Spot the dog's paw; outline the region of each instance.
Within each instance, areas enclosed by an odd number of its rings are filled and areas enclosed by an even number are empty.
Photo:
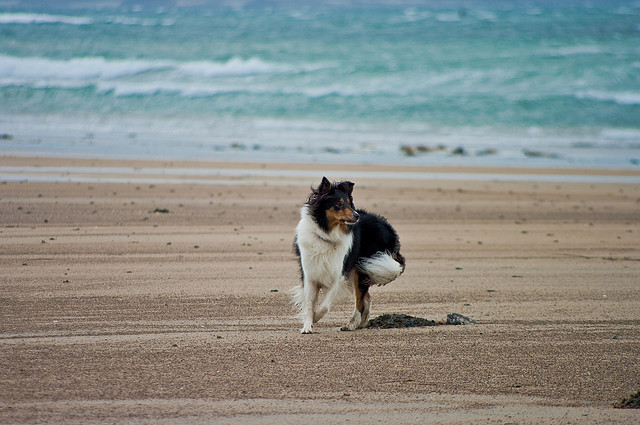
[[[340,328],[341,331],[351,331],[355,330],[355,327],[353,327],[349,324],[346,325]]]
[[[313,333],[312,328],[311,326],[303,326],[303,328],[301,330],[301,334],[311,334]]]
[[[353,316],[349,322],[340,329],[343,331],[353,331],[361,327],[363,317],[361,313],[357,310],[356,309]]]

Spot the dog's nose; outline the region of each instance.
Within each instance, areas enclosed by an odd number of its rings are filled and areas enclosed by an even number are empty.
[[[354,220],[358,220],[360,216],[356,211],[353,211],[353,218]]]

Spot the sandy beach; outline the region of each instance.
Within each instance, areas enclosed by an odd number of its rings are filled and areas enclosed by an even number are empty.
[[[612,405],[640,389],[640,184],[623,182],[625,177],[638,178],[640,172],[623,170],[422,169],[406,167],[145,161],[0,157],[0,171],[15,177],[0,182],[0,423],[218,423],[222,424],[375,423],[521,423],[639,423],[639,410],[615,409]],[[317,185],[323,175],[333,180],[349,179],[355,182],[355,205],[386,216],[398,231],[407,263],[406,273],[386,287],[372,289],[372,317],[385,313],[402,313],[440,321],[453,311],[477,319],[478,325],[338,331],[351,315],[352,300],[345,300],[316,326],[314,335],[300,335],[287,290],[299,282],[298,264],[292,250],[292,235],[311,184]],[[198,172],[214,169],[256,171],[212,174]],[[456,176],[483,173],[492,177],[463,180]],[[398,172],[415,173],[415,178],[384,178]],[[547,177],[543,179],[509,179],[522,174]],[[423,173],[439,173],[437,179],[422,178]],[[586,174],[594,179],[567,179]]]

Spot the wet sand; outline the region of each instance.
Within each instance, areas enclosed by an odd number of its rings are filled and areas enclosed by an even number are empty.
[[[0,423],[377,423],[638,423],[639,411],[614,409],[612,405],[640,388],[640,185],[602,182],[545,182],[439,179],[355,179],[355,206],[385,215],[398,231],[407,263],[406,273],[386,287],[372,289],[372,317],[385,313],[401,313],[442,321],[452,311],[476,319],[477,325],[339,332],[351,313],[351,300],[345,300],[316,326],[314,335],[300,335],[287,290],[299,282],[298,266],[291,247],[293,232],[311,184],[317,184],[324,173],[331,179],[349,178],[349,172],[408,170],[395,167],[205,163],[69,159],[0,158],[0,167],[84,167],[74,180],[58,175],[48,181],[0,181],[0,367]],[[294,175],[202,177],[199,182],[167,183],[161,176],[144,182],[132,173],[130,182],[106,183],[89,177],[101,167],[277,169],[319,172],[314,179]],[[575,175],[593,170],[527,170],[527,174]],[[445,170],[438,172],[512,174],[519,170]],[[633,172],[599,170],[592,175],[639,175]]]

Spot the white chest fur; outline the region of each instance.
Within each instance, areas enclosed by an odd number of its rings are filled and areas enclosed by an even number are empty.
[[[304,206],[301,212],[301,219],[296,229],[297,235],[297,240],[305,281],[312,282],[320,287],[330,288],[341,281],[344,261],[345,256],[350,252],[353,242],[353,236],[351,232],[346,233],[337,228],[329,233],[320,228]]]

